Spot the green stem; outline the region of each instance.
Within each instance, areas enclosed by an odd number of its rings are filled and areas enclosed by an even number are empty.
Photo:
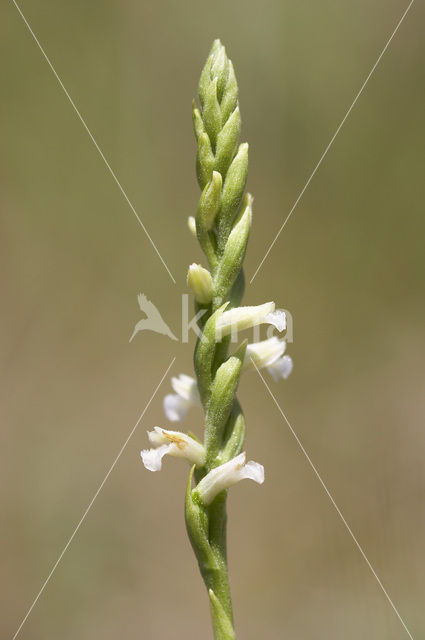
[[[227,516],[226,510],[227,492],[221,492],[209,507],[209,539],[212,550],[217,561],[218,568],[213,573],[211,581],[206,587],[212,588],[221,603],[229,619],[233,622],[232,604],[227,564],[226,532]]]
[[[227,551],[226,536],[227,514],[226,510],[227,492],[221,492],[209,507],[210,523],[210,544],[217,561],[218,567],[213,577],[213,583],[210,587],[213,591],[225,612],[227,620],[231,624],[231,629],[227,635],[223,635],[223,624],[221,610],[216,607],[211,607],[211,612],[214,631],[216,640],[232,640],[235,636],[233,628],[233,617],[231,593],[229,581],[227,562]]]

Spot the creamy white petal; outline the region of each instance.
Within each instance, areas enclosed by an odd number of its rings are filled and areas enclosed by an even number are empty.
[[[177,431],[166,430],[159,427],[155,426],[153,431],[147,433],[151,443],[161,449],[164,445],[168,448],[163,455],[167,454],[172,456],[185,458],[192,464],[202,467],[205,462],[205,449],[203,445],[184,433]]]
[[[179,377],[171,377],[171,384],[174,391],[180,396],[195,403],[196,402],[200,402],[199,394],[196,381],[193,377],[183,374],[179,374]]]
[[[273,335],[271,338],[254,343],[248,344],[243,365],[243,371],[255,369],[256,366],[259,369],[266,367],[281,357],[285,351],[286,347],[286,342]]]
[[[168,420],[175,422],[178,421],[182,421],[190,407],[194,405],[192,402],[176,394],[167,394],[164,398],[163,402],[163,406],[165,414]]]
[[[197,237],[196,226],[196,222],[194,217],[193,216],[189,216],[187,221],[188,227],[190,231],[195,238]]]
[[[280,378],[285,379],[289,376],[293,368],[293,362],[291,356],[285,355],[280,358],[271,364],[267,366],[267,370],[272,376],[275,381],[278,381]]]
[[[239,331],[263,324],[275,324],[274,316],[272,315],[275,310],[275,302],[269,302],[264,304],[255,306],[247,306],[234,308],[224,312],[217,318],[216,327],[216,334],[218,339],[235,331]],[[267,316],[271,316],[272,321],[267,320]]]
[[[168,394],[164,397],[163,404],[164,411],[167,418],[172,421],[182,421],[188,410],[195,405],[200,405],[200,399],[196,380],[192,377],[184,374],[179,374],[179,377],[171,377],[171,384],[176,394]]]
[[[165,444],[155,449],[143,450],[141,451],[141,455],[143,462],[144,466],[149,470],[153,472],[161,470],[162,466],[162,460],[163,456],[169,452],[170,444]]]
[[[209,505],[220,492],[243,479],[251,479],[261,485],[264,481],[264,467],[257,462],[251,461],[245,464],[246,453],[244,452],[231,460],[210,471],[198,484],[193,491],[198,495],[200,499],[205,505]]]
[[[285,331],[286,327],[286,313],[282,310],[279,309],[272,312],[267,315],[265,321],[266,323],[274,325],[279,332]]]
[[[188,285],[194,294],[197,301],[201,304],[208,304],[211,302],[213,295],[213,283],[211,273],[201,265],[194,263],[189,266],[187,280]]]
[[[264,481],[264,466],[254,461],[248,461],[245,465],[243,469],[243,476],[239,479],[250,479],[254,481],[259,484],[262,484]]]

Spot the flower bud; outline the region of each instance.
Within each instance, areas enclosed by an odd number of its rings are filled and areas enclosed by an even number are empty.
[[[220,216],[220,230],[219,245],[223,246],[229,233],[235,216],[239,208],[245,187],[248,168],[248,144],[244,143],[239,146],[239,149],[227,172],[222,191],[222,201]]]
[[[216,171],[212,171],[212,178],[206,185],[202,193],[198,206],[198,218],[203,228],[209,230],[213,227],[216,216],[220,208],[221,200],[222,176]]]
[[[251,195],[247,194],[245,200],[245,205],[238,219],[235,223],[225,245],[222,257],[219,263],[214,279],[215,284],[214,291],[214,295],[222,299],[233,285],[240,271],[245,254],[252,220],[252,205],[253,199]]]
[[[221,110],[218,102],[217,93],[217,78],[214,78],[207,89],[205,103],[204,103],[202,115],[205,128],[210,138],[212,148],[214,151],[218,133],[220,132],[222,125],[222,121]]]
[[[201,132],[198,138],[198,146],[196,164],[197,176],[199,185],[203,189],[207,183],[211,180],[213,169],[214,157],[212,151],[209,137],[207,133]]]
[[[187,220],[188,227],[192,235],[196,238],[197,236],[196,228],[196,224],[195,217],[191,216],[189,216]]]
[[[242,358],[235,356],[231,356],[218,368],[212,384],[211,395],[208,406],[205,423],[206,427],[205,434],[205,442],[208,455],[208,459],[214,459],[218,453],[221,440],[233,403],[240,377],[244,352]]]
[[[220,102],[227,82],[228,76],[228,59],[226,54],[225,47],[220,43],[214,55],[210,74],[213,79],[217,78],[217,97]]]
[[[206,100],[209,87],[212,79],[211,70],[213,64],[217,53],[220,47],[222,46],[220,40],[216,39],[213,43],[211,50],[201,73],[198,88],[198,93],[202,108],[203,108]]]
[[[240,134],[241,122],[239,107],[236,107],[219,133],[217,138],[214,168],[222,174],[225,175],[232,161]]]
[[[194,99],[192,102],[192,110],[193,126],[196,138],[197,139],[198,139],[201,133],[205,133],[205,128],[203,123],[201,114],[199,110],[196,106]]]
[[[197,301],[201,304],[208,304],[211,302],[213,293],[212,278],[210,272],[199,264],[192,263],[189,268],[187,278],[187,283],[192,290]]]
[[[233,112],[237,105],[238,97],[238,87],[234,70],[233,65],[230,59],[228,61],[228,78],[220,104],[222,115],[223,122],[226,122],[232,112]]]
[[[229,303],[227,302],[214,312],[208,319],[205,324],[202,335],[196,346],[195,351],[194,364],[198,382],[198,387],[202,403],[205,405],[209,397],[212,380],[212,374],[216,343],[216,324],[217,320],[225,310]]]

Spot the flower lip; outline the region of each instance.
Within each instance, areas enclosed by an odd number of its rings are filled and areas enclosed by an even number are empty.
[[[286,341],[275,336],[272,336],[271,338],[257,342],[252,343],[247,345],[246,353],[243,365],[244,370],[260,369],[268,366],[279,359],[282,356],[286,349]]]
[[[174,376],[171,379],[171,384],[174,390],[179,396],[188,400],[199,401],[199,395],[196,380],[192,377],[185,374],[179,374],[178,378]]]
[[[292,358],[288,355],[284,355],[278,359],[267,366],[268,371],[275,381],[277,381],[281,378],[284,379],[288,378],[293,368],[293,363]]]
[[[199,405],[200,401],[198,389],[196,381],[193,377],[181,374],[177,377],[171,377],[171,385],[176,394],[168,394],[164,397],[163,404],[164,411],[167,419],[174,422],[183,420],[187,412],[192,406]]]
[[[265,321],[270,324],[274,325],[279,332],[283,332],[286,328],[286,315],[284,311],[280,309],[274,311],[267,314]]]
[[[176,394],[168,394],[164,397],[163,404],[164,412],[168,420],[175,422],[183,420],[189,408],[192,406],[190,402]]]
[[[154,448],[147,450],[143,450],[141,454],[143,462],[146,468],[151,471],[159,471],[162,467],[162,458],[166,455],[185,458],[192,464],[202,467],[205,463],[205,449],[203,445],[198,442],[193,438],[182,432],[166,430],[159,427],[155,426],[153,431],[148,432],[149,441],[154,445]]]
[[[146,469],[153,472],[161,470],[162,466],[162,460],[163,456],[167,454],[169,446],[167,445],[163,445],[159,447],[154,449],[144,450],[141,451],[141,455],[143,463]]]

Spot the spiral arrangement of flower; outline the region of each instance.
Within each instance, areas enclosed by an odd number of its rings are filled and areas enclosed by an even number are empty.
[[[188,219],[188,227],[197,238],[206,257],[208,268],[195,264],[189,267],[187,281],[194,295],[200,331],[194,356],[196,378],[183,374],[172,379],[174,394],[168,394],[164,400],[165,414],[170,421],[181,421],[191,406],[201,405],[206,416],[203,442],[183,432],[156,427],[148,435],[153,448],[142,451],[143,464],[151,471],[160,471],[164,455],[186,458],[192,466],[186,490],[185,511],[187,531],[209,594],[215,640],[232,640],[235,636],[226,555],[226,509],[227,489],[246,477],[260,484],[264,481],[264,467],[255,461],[247,461],[243,449],[246,425],[244,416],[236,394],[241,375],[245,370],[267,368],[275,379],[286,378],[292,370],[292,360],[285,352],[286,342],[276,336],[250,344],[245,339],[230,353],[239,331],[267,324],[282,332],[286,326],[285,312],[276,309],[274,301],[254,306],[240,306],[244,289],[243,262],[252,222],[252,195],[244,194],[248,167],[248,143],[239,144],[241,120],[238,102],[238,88],[233,67],[220,40],[215,40],[201,75],[198,89],[200,108],[193,104],[193,121],[197,144],[196,170],[201,193],[196,216]]]

